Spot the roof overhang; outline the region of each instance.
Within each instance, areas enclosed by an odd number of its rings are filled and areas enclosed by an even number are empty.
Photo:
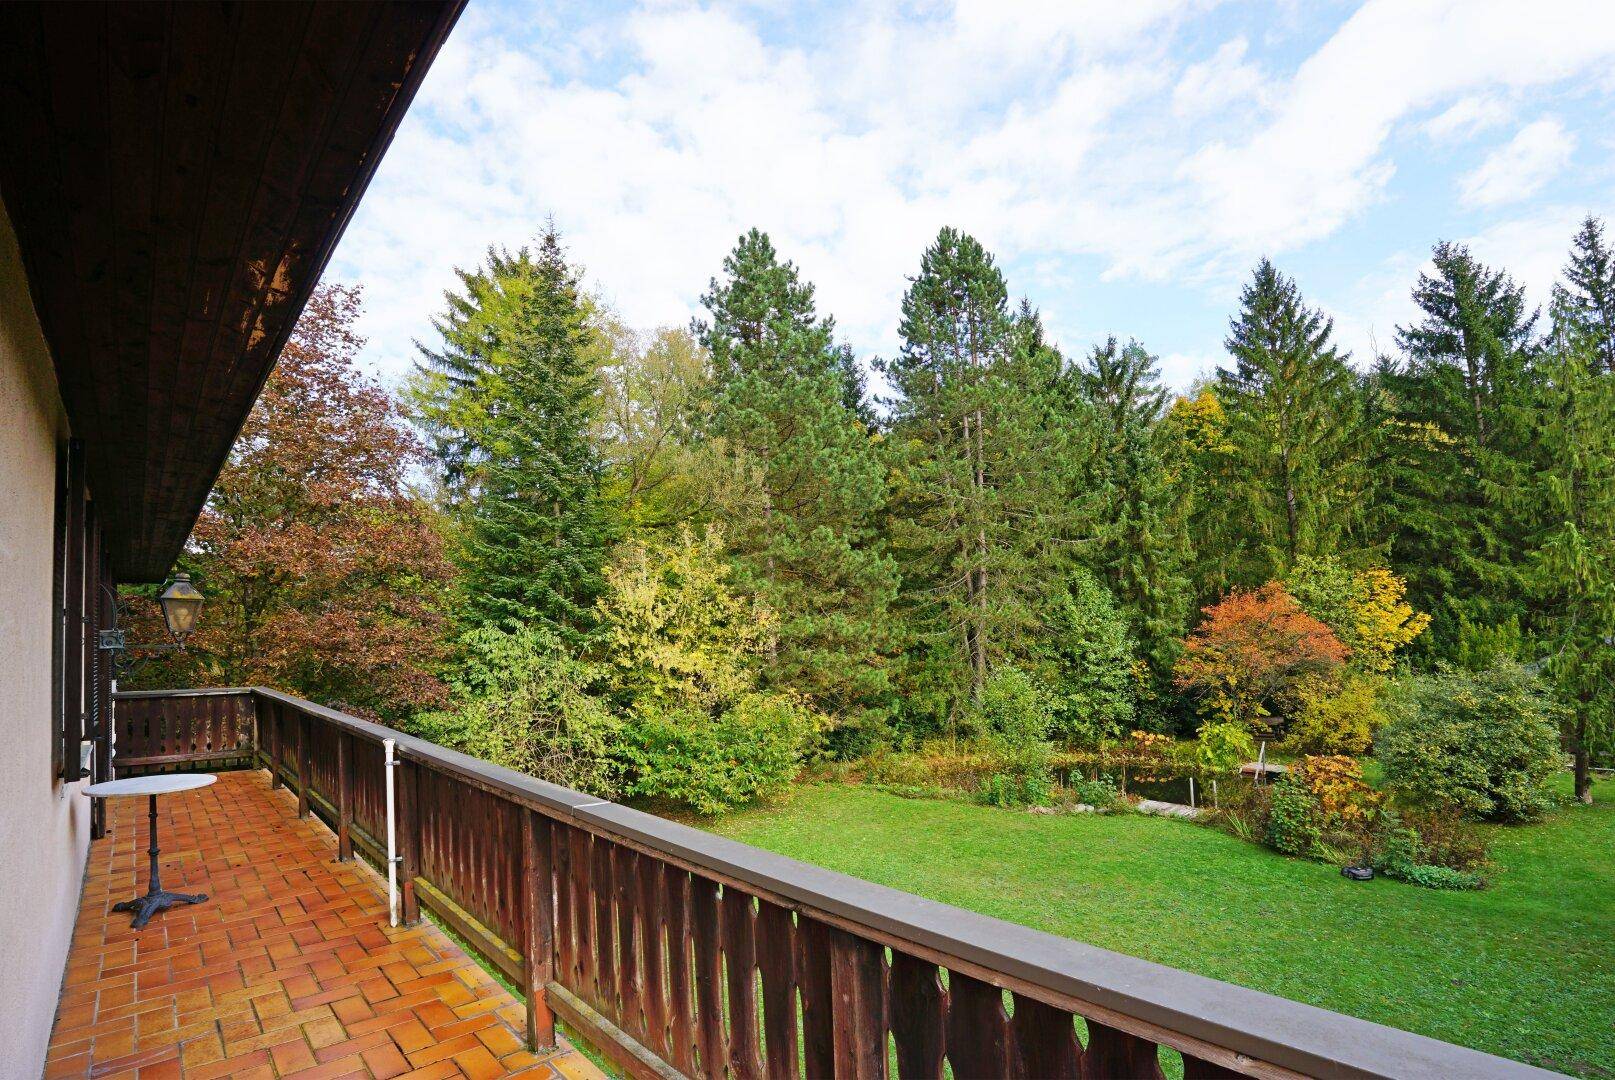
[[[85,444],[89,479],[118,579],[160,581],[177,557],[248,412],[426,71],[461,10],[463,0],[433,2],[0,4],[0,193],[17,234],[34,303],[51,350],[69,423]]]

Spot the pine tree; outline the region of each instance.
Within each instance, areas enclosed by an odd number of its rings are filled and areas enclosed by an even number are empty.
[[[1176,509],[1180,496],[1175,492],[1154,430],[1165,410],[1166,392],[1161,386],[1158,360],[1135,340],[1120,348],[1113,336],[1074,370],[1078,386],[1097,416],[1099,441],[1093,459],[1093,489],[1100,494],[1098,547],[1090,560],[1120,604],[1152,670],[1162,678],[1169,673],[1188,613],[1187,537]]]
[[[897,394],[888,402],[900,473],[894,529],[913,576],[905,595],[920,637],[917,652],[927,664],[942,665],[940,707],[954,718],[966,698],[979,703],[993,660],[1025,648],[1025,636],[1035,628],[1037,603],[1052,595],[1065,569],[1059,542],[1069,532],[1074,484],[1069,467],[1071,439],[1083,427],[1069,422],[1074,402],[1058,394],[1059,356],[1043,341],[1041,325],[1029,308],[1012,313],[1003,276],[979,241],[952,228],[942,229],[903,299],[900,354],[880,366]]]
[[[1555,288],[1555,314],[1580,336],[1585,336],[1597,363],[1607,372],[1615,373],[1615,255],[1605,243],[1603,222],[1589,215],[1574,238],[1570,260],[1564,271],[1565,283]]]
[[[438,321],[446,342],[443,352],[425,352],[428,363],[416,398],[435,436],[448,486],[457,496],[459,535],[456,556],[463,577],[465,622],[513,629],[529,625],[549,629],[574,646],[586,637],[593,624],[593,605],[603,586],[601,573],[612,539],[612,520],[601,494],[601,462],[589,435],[597,401],[596,377],[590,358],[586,306],[554,228],[542,236],[537,252],[491,253],[487,269],[461,276],[468,293],[449,297],[449,312]]]
[[[833,319],[818,316],[811,287],[789,261],[781,261],[767,235],[753,229],[741,237],[702,301],[709,319],[695,323],[695,332],[712,357],[713,389],[706,429],[742,464],[757,469],[764,499],[760,510],[748,507],[727,526],[741,583],[782,616],[770,670],[771,681],[801,694],[826,713],[857,721],[890,703],[885,658],[890,651],[889,607],[897,591],[897,568],[880,543],[879,526],[886,499],[885,468],[860,401],[862,382],[850,350],[835,343]]]
[[[1389,416],[1378,432],[1391,446],[1383,483],[1384,517],[1394,523],[1390,564],[1408,575],[1410,603],[1432,615],[1432,627],[1415,646],[1435,658],[1454,659],[1464,650],[1464,635],[1487,632],[1523,616],[1523,532],[1511,508],[1529,482],[1528,412],[1532,391],[1536,313],[1527,311],[1523,289],[1502,272],[1488,269],[1461,245],[1442,243],[1434,248],[1434,273],[1421,274],[1413,296],[1424,318],[1396,333],[1406,360],[1382,368],[1376,381],[1390,397]]]
[[[1295,284],[1264,258],[1242,293],[1240,314],[1231,321],[1227,345],[1235,366],[1218,370],[1216,392],[1227,417],[1225,434],[1239,463],[1228,494],[1245,518],[1240,547],[1249,585],[1280,575],[1301,556],[1331,553],[1349,541],[1362,508],[1362,406],[1356,374],[1331,342],[1333,321],[1305,304]]]

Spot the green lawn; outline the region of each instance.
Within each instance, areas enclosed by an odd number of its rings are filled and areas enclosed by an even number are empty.
[[[708,828],[770,850],[1036,928],[1361,1017],[1571,1073],[1615,1078],[1615,784],[1603,783],[1595,806],[1567,808],[1537,826],[1492,829],[1495,870],[1492,887],[1479,893],[1444,893],[1386,880],[1350,883],[1334,867],[1292,860],[1193,823],[1137,816],[1041,816],[942,801],[910,800],[862,787],[823,784],[802,789],[785,805],[728,816]]]

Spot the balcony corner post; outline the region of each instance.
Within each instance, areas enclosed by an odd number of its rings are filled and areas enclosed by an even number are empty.
[[[522,887],[525,922],[524,969],[528,1044],[534,1052],[556,1047],[555,1019],[547,998],[547,987],[554,977],[554,914],[553,835],[549,820],[536,811],[523,808],[522,813]]]

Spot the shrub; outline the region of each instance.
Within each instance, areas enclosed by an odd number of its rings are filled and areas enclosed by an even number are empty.
[[[1355,759],[1344,756],[1307,756],[1295,767],[1291,775],[1306,789],[1315,802],[1321,826],[1326,829],[1357,829],[1365,827],[1378,807],[1382,797],[1362,780],[1361,766]]]
[[[1098,809],[1114,809],[1121,805],[1123,801],[1116,787],[1106,779],[1075,779],[1068,788],[1073,802],[1091,805]]]
[[[1299,706],[1296,715],[1286,730],[1285,742],[1288,749],[1305,754],[1328,755],[1361,755],[1368,751],[1375,735],[1388,721],[1382,702],[1385,680],[1377,676],[1353,674],[1339,683],[1329,679],[1307,680],[1298,689]]]
[[[993,774],[985,779],[977,793],[977,800],[983,804],[1005,808],[1019,808],[1036,805],[1047,805],[1050,800],[1050,784],[1046,774],[1011,772]]]
[[[1207,770],[1219,772],[1230,771],[1257,754],[1256,741],[1244,726],[1230,723],[1208,722],[1200,728],[1193,750],[1193,758],[1196,764]]]
[[[749,694],[715,717],[703,710],[687,706],[664,709],[643,706],[624,729],[621,752],[632,774],[629,794],[665,800],[704,815],[719,813],[759,798],[777,795],[789,785],[818,732],[817,715],[784,695]]]
[[[1124,618],[1108,590],[1089,571],[1076,571],[1045,613],[1041,653],[1049,673],[1050,692],[1051,736],[1069,745],[1092,745],[1105,738],[1113,738],[1133,725],[1136,712],[1135,646]]]
[[[1407,870],[1402,879],[1412,884],[1428,888],[1450,890],[1477,890],[1484,887],[1485,881],[1481,876],[1443,866],[1430,864],[1416,864]]]
[[[555,634],[535,627],[509,631],[488,627],[470,631],[459,642],[461,658],[450,678],[452,709],[417,715],[410,724],[412,732],[437,743],[556,784],[608,798],[618,791],[619,771],[613,752],[620,723],[602,701],[588,693],[599,674],[593,667],[572,657]]]
[[[1474,829],[1460,818],[1431,816],[1406,820],[1395,811],[1385,810],[1380,814],[1371,860],[1376,870],[1386,876],[1429,888],[1463,890],[1484,888],[1485,879],[1478,871],[1485,866],[1485,845]]]
[[[1516,663],[1502,662],[1479,672],[1452,670],[1412,678],[1392,705],[1392,720],[1376,739],[1376,755],[1384,766],[1386,784],[1412,806],[1430,808],[1450,805],[1482,819],[1520,822],[1537,817],[1552,805],[1548,784],[1559,766],[1558,732],[1553,708],[1537,677]]]
[[[1401,819],[1417,834],[1419,861],[1467,872],[1479,871],[1486,866],[1488,859],[1487,843],[1479,828],[1457,813],[1409,810],[1401,814]]]
[[[1048,803],[1050,786],[1048,745],[1045,740],[1050,721],[1047,699],[1039,685],[1025,673],[1010,665],[996,669],[986,683],[975,723],[985,736],[985,746],[994,762],[994,772],[983,781],[977,797],[991,805],[1008,806],[1041,805]]]
[[[1291,777],[1287,776],[1273,786],[1267,819],[1265,840],[1270,846],[1285,854],[1310,857],[1316,852],[1322,839],[1317,801],[1304,785]]]

